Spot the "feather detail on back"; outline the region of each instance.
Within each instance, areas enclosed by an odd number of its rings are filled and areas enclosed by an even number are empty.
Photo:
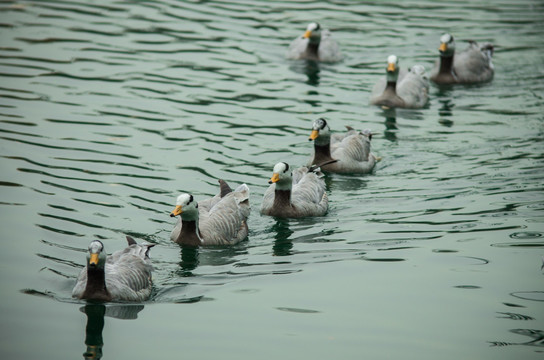
[[[192,221],[185,220],[181,221],[183,214],[176,224],[171,234],[171,240],[183,245],[194,246],[221,245],[230,245],[235,244],[247,238],[248,232],[247,219],[250,213],[249,196],[249,189],[245,183],[241,185],[233,191],[230,188],[227,183],[222,180],[220,182],[221,192],[212,198],[198,202],[198,214],[196,220]]]
[[[72,292],[72,297],[83,299],[109,301],[142,301],[146,300],[150,297],[152,289],[152,269],[151,261],[149,257],[149,249],[155,245],[146,243],[141,245],[137,244],[135,240],[127,236],[128,247],[122,250],[117,251],[107,257],[102,247],[101,252],[104,252],[99,261],[103,261],[104,263],[95,267],[89,264],[81,271]],[[105,284],[95,286],[93,285],[105,280]]]

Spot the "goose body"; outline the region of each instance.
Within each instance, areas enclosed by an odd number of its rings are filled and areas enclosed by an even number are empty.
[[[287,58],[294,60],[301,60],[301,59],[318,61],[331,63],[340,61],[342,57],[338,44],[332,37],[330,30],[320,28],[322,27],[317,23],[310,23],[307,28],[306,32],[292,41],[287,52]]]
[[[102,242],[95,240],[90,243],[86,266],[80,273],[72,292],[73,298],[104,301],[143,301],[148,299],[152,290],[152,268],[149,251],[153,244],[138,245],[135,240],[127,236],[128,245],[125,249],[115,252],[111,255],[106,255]]]
[[[314,216],[324,216],[328,210],[328,199],[325,189],[325,183],[323,179],[323,175],[317,167],[302,167],[294,170],[290,173],[288,164],[281,162],[274,166],[273,175],[269,182],[271,185],[265,192],[260,210],[262,215],[274,216],[284,218],[296,218]]]
[[[440,58],[436,63],[431,73],[430,80],[438,84],[468,84],[481,83],[491,81],[494,75],[494,67],[492,63],[493,47],[490,43],[479,44],[473,41],[469,41],[469,45],[465,50],[458,52],[455,51],[455,42],[453,38],[450,34],[445,34],[440,38],[441,44],[439,48],[440,54]]]
[[[386,77],[379,80],[374,86],[371,94],[370,103],[373,105],[383,106],[389,108],[409,108],[414,109],[423,107],[428,103],[429,81],[425,69],[422,65],[415,65],[407,71],[398,67],[398,58],[394,55],[388,56],[388,64],[386,72]]]
[[[235,244],[245,239],[248,234],[247,219],[250,213],[249,196],[249,189],[245,183],[241,185],[233,191],[224,181],[220,180],[221,190],[219,194],[213,197],[196,203],[192,195],[184,193],[178,196],[175,210],[170,215],[171,217],[180,216],[171,234],[171,240],[179,244],[189,246],[226,245]]]
[[[357,131],[349,127],[347,132],[343,134],[335,134],[331,135],[330,129],[325,119],[319,118],[313,122],[311,134],[309,140],[314,142],[314,154],[309,165],[319,165],[323,172],[342,173],[357,173],[361,174],[371,172],[375,166],[376,162],[376,157],[371,152],[371,141],[372,135],[369,129],[362,132]]]

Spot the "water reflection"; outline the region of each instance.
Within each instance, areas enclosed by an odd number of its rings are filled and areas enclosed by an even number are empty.
[[[509,331],[514,334],[531,338],[531,340],[524,342],[512,342],[494,341],[490,341],[492,346],[501,346],[522,345],[529,346],[544,347],[544,332],[540,330],[526,329],[513,329]]]
[[[319,62],[311,60],[306,60],[302,61],[293,61],[290,67],[290,70],[296,73],[305,74],[307,77],[306,84],[313,86],[318,86],[320,79],[320,66]]]
[[[292,255],[292,251],[293,245],[292,241],[289,237],[295,232],[289,228],[289,221],[286,219],[281,219],[277,218],[275,223],[270,229],[270,233],[275,233],[274,237],[275,239],[273,247],[273,256],[287,256]]]
[[[87,316],[87,322],[85,332],[85,344],[87,348],[83,355],[84,359],[95,359],[97,360],[102,358],[102,348],[104,344],[102,334],[104,326],[105,305],[87,305],[81,309]]]
[[[176,274],[183,277],[189,277],[194,276],[194,270],[201,266],[222,266],[237,263],[237,255],[247,254],[247,241],[242,241],[242,242],[232,246],[201,248],[189,247],[181,246],[180,254],[181,260],[179,263],[179,269]]]
[[[104,344],[102,333],[105,324],[104,319],[105,316],[121,319],[136,319],[138,313],[145,307],[142,305],[133,305],[119,306],[115,305],[106,307],[104,304],[88,304],[79,309],[87,315],[87,322],[85,332],[85,340],[86,350],[83,354],[83,359],[88,359],[97,360],[102,358],[103,353],[102,349]]]
[[[447,127],[449,127],[453,126],[453,121],[450,119],[453,115],[452,109],[454,106],[451,99],[447,98],[449,99],[442,99],[438,101],[441,105],[439,109],[438,108],[439,119],[439,123]]]
[[[186,277],[193,276],[193,271],[198,267],[199,263],[199,249],[192,247],[182,247],[180,255],[182,260],[179,262],[180,270],[178,273],[179,276]]]
[[[384,132],[384,136],[386,140],[394,142],[398,139],[396,135],[398,128],[396,121],[396,108],[389,108],[387,109],[382,109],[381,116],[385,118],[384,124],[386,129]]]

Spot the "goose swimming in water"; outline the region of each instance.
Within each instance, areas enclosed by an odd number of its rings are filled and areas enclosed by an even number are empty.
[[[291,172],[288,164],[284,162],[280,162],[275,165],[273,169],[273,175],[269,182],[271,185],[265,192],[261,206],[261,214],[266,215],[284,218],[295,218],[325,215],[328,209],[328,199],[325,189],[324,175],[320,172],[319,167],[303,167],[296,169]]]
[[[147,244],[139,245],[132,237],[127,236],[128,247],[107,256],[102,242],[98,240],[92,241],[88,248],[87,263],[85,268],[80,273],[72,292],[74,298],[103,301],[143,301],[149,299],[152,288],[152,268],[149,251],[155,244]]]
[[[464,50],[460,52],[456,52],[454,37],[449,34],[443,34],[440,39],[441,44],[439,48],[440,58],[431,72],[431,81],[440,84],[471,84],[491,81],[494,75],[494,67],[492,63],[492,57],[494,49],[492,44],[488,43],[479,44],[474,41],[469,41],[469,46]]]
[[[245,239],[248,234],[247,219],[250,213],[249,196],[249,188],[245,183],[232,191],[226,182],[220,180],[221,189],[220,193],[212,198],[197,202],[191,194],[184,193],[178,196],[175,208],[169,216],[173,217],[180,216],[171,234],[171,240],[179,244],[187,246],[232,245]]]
[[[359,132],[350,127],[347,127],[348,131],[343,134],[337,134],[331,135],[330,129],[325,119],[319,118],[314,121],[312,127],[312,131],[308,141],[314,141],[314,155],[309,165],[316,164],[323,164],[319,166],[323,172],[342,173],[368,173],[372,171],[375,166],[377,159],[370,149],[372,136],[371,130],[366,130]],[[330,160],[338,160],[333,162]]]
[[[291,43],[287,52],[287,59],[298,60],[304,59],[331,63],[340,61],[342,57],[338,44],[332,37],[331,31],[322,28],[318,23],[312,22],[307,27],[306,31],[303,35],[296,38]]]
[[[425,69],[422,65],[415,65],[407,71],[405,70],[400,70],[398,57],[394,55],[390,55],[387,60],[386,77],[381,79],[374,86],[371,94],[370,103],[374,105],[382,106],[388,108],[421,108],[425,106],[428,101],[429,81],[426,74]]]

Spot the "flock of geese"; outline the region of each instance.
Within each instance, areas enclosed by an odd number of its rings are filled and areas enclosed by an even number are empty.
[[[265,191],[260,210],[261,215],[288,218],[323,216],[328,212],[328,201],[323,172],[334,173],[365,174],[372,171],[378,159],[370,150],[372,135],[369,130],[357,131],[349,126],[344,134],[332,134],[327,121],[320,117],[313,122],[309,140],[313,142],[315,152],[306,166],[294,169],[284,162],[279,162],[273,168],[269,188]],[[171,240],[185,246],[233,245],[247,238],[248,232],[247,220],[250,213],[249,196],[251,192],[245,183],[233,190],[225,181],[219,180],[219,193],[214,197],[197,202],[191,194],[183,193],[177,197],[176,206],[169,216],[179,218],[171,234]],[[102,242],[95,240],[89,244],[86,267],[81,270],[72,294],[74,298],[102,301],[142,301],[149,298],[152,290],[151,263],[148,253],[153,244],[137,244],[135,240],[127,235],[128,247],[107,256]],[[439,58],[430,74],[430,80],[438,84],[471,84],[491,81],[495,70],[491,61],[493,46],[487,43],[481,45],[472,41],[464,51],[457,51],[453,37],[445,33],[440,39]],[[423,65],[415,65],[408,70],[400,69],[398,56],[390,55],[387,59],[386,75],[374,86],[369,104],[390,108],[423,108],[428,102],[429,78]],[[316,23],[310,23],[303,35],[293,40],[287,52],[287,59],[326,62],[338,62],[343,58],[340,49],[329,30],[323,29]]]

